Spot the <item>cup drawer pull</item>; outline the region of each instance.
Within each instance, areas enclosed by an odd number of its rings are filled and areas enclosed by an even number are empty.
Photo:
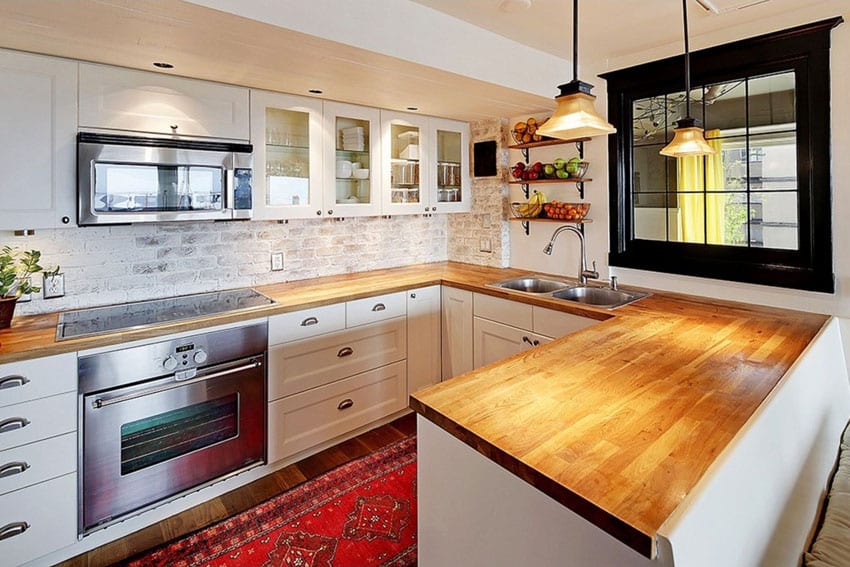
[[[340,359],[341,358],[353,355],[354,353],[353,349],[350,347],[343,347],[338,351],[337,355]]]
[[[0,378],[0,390],[23,386],[31,381],[23,376],[19,375],[11,375]]]
[[[23,428],[24,427],[30,424],[30,421],[25,418],[15,417],[0,421],[0,433],[4,433]]]
[[[343,410],[350,408],[354,405],[354,401],[353,400],[349,398],[342,401],[338,404],[338,410],[342,411]]]
[[[315,325],[319,323],[318,319],[315,317],[309,317],[305,319],[299,324],[302,326],[310,326]]]
[[[381,303],[377,303],[372,307],[372,311],[374,312],[378,312],[386,310],[386,308],[385,304]]]
[[[24,462],[11,462],[0,466],[0,478],[11,476],[22,473],[31,467],[28,463]]]
[[[25,522],[15,522],[4,525],[0,530],[0,540],[4,540],[21,534],[30,528],[29,524]]]

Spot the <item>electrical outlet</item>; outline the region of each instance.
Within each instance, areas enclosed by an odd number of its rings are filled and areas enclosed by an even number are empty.
[[[284,262],[283,253],[271,253],[271,271],[280,271],[284,269]]]
[[[64,274],[60,273],[58,274],[44,275],[43,280],[42,291],[44,299],[61,297],[65,295]]]
[[[480,238],[480,244],[479,248],[480,252],[491,253],[492,251],[492,240],[489,238]]]

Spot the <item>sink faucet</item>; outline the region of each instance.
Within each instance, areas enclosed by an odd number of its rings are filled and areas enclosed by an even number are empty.
[[[587,285],[588,278],[598,279],[599,274],[596,270],[596,262],[593,260],[593,270],[587,270],[586,247],[584,234],[576,227],[572,225],[564,225],[557,228],[554,232],[549,242],[545,247],[543,251],[546,255],[551,255],[554,243],[559,234],[565,231],[570,231],[577,235],[580,241],[580,262],[578,276],[579,281],[581,285]]]

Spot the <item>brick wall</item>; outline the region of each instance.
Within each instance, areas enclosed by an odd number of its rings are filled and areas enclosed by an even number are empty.
[[[472,189],[473,201],[470,213],[448,215],[448,258],[453,261],[498,267],[508,267],[510,258],[509,229],[507,219],[509,215],[507,175],[508,167],[507,133],[508,125],[507,120],[488,120],[471,123],[471,142],[497,140],[497,176],[484,178],[472,178]],[[482,251],[482,240],[489,241],[491,252]]]
[[[65,275],[66,296],[44,300],[40,293],[34,294],[32,301],[18,304],[16,315],[30,314],[287,281],[412,264],[447,260],[446,215],[436,215],[432,217],[410,216],[351,218],[343,220],[293,220],[286,224],[259,221],[231,222],[168,223],[145,225],[38,230],[34,237],[14,237],[2,232],[0,244],[42,250],[42,267],[49,268],[58,264]],[[270,257],[271,252],[284,252],[284,271],[271,272]],[[36,276],[34,284],[41,285],[41,276]]]

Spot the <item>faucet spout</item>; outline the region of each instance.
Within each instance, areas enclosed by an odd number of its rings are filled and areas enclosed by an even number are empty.
[[[598,278],[599,275],[595,268],[595,261],[593,270],[588,270],[587,266],[585,237],[582,231],[574,225],[564,225],[557,228],[552,235],[548,244],[544,247],[543,252],[548,255],[551,255],[555,241],[560,234],[566,231],[574,233],[579,238],[580,244],[580,260],[578,272],[578,278],[581,285],[587,285],[587,278]]]

